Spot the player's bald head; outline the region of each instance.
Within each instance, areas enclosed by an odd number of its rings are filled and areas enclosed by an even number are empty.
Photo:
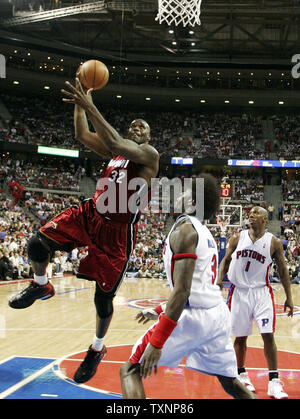
[[[258,206],[254,206],[250,211],[249,216],[250,218],[252,214],[253,215],[261,217],[266,223],[268,219],[268,214],[267,210],[262,207]]]
[[[260,214],[262,216],[267,219],[266,220],[268,219],[268,213],[266,209],[262,207],[259,206],[257,207]]]

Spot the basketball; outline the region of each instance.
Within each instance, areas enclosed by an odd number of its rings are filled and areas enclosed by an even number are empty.
[[[87,89],[99,90],[105,87],[108,81],[109,77],[109,73],[108,69],[105,64],[100,61],[96,60],[90,60],[85,62],[80,66],[78,70],[79,74],[79,79],[82,85]]]

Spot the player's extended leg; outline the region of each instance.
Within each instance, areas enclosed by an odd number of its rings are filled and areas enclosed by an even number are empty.
[[[225,391],[234,398],[237,399],[257,399],[257,396],[251,391],[246,388],[237,378],[233,378],[222,376],[217,376],[218,379]]]
[[[28,243],[28,255],[30,259],[34,273],[34,279],[29,286],[14,296],[9,301],[9,306],[16,309],[22,309],[30,306],[38,299],[42,299],[42,300],[50,298],[55,295],[55,290],[52,284],[48,280],[46,274],[46,269],[49,263],[51,252],[49,247],[38,235],[31,237]]]
[[[126,399],[144,399],[146,398],[141,376],[140,373],[140,363],[132,364],[128,361],[124,364],[123,364],[120,370],[120,375],[121,383],[123,398]]]
[[[100,289],[96,282],[96,288],[94,300],[96,311],[96,331],[93,343],[90,346],[84,360],[74,374],[74,380],[79,383],[83,383],[91,379],[96,373],[98,365],[105,356],[107,352],[106,347],[103,342],[113,316],[113,296],[105,295]]]

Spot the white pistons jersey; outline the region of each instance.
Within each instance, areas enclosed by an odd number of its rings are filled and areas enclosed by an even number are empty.
[[[249,230],[244,230],[240,232],[239,242],[236,249],[233,253],[229,268],[228,275],[229,281],[237,287],[244,288],[255,288],[269,285],[269,271],[272,264],[272,259],[270,251],[273,234],[267,232],[258,240],[253,243],[253,242],[249,234]]]
[[[170,236],[179,222],[181,222],[184,218],[190,221],[198,234],[198,243],[196,249],[196,254],[195,267],[192,282],[190,294],[188,301],[187,306],[193,308],[204,308],[206,309],[214,307],[220,304],[223,300],[222,294],[218,285],[216,285],[218,265],[218,252],[216,243],[208,228],[204,225],[195,217],[186,215],[183,215],[178,218],[170,231],[165,243],[163,251],[163,256],[166,274],[171,288],[172,290],[174,285],[173,280],[173,267],[176,262],[173,258],[174,255],[170,246]]]

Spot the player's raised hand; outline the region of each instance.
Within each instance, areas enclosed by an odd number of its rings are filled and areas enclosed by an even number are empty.
[[[64,97],[62,100],[67,103],[77,104],[81,107],[86,110],[92,105],[93,105],[92,97],[91,95],[92,89],[90,89],[86,92],[83,87],[78,77],[77,76],[75,81],[76,85],[74,87],[70,82],[66,81],[65,83],[69,90],[61,89],[61,91],[67,98]]]

